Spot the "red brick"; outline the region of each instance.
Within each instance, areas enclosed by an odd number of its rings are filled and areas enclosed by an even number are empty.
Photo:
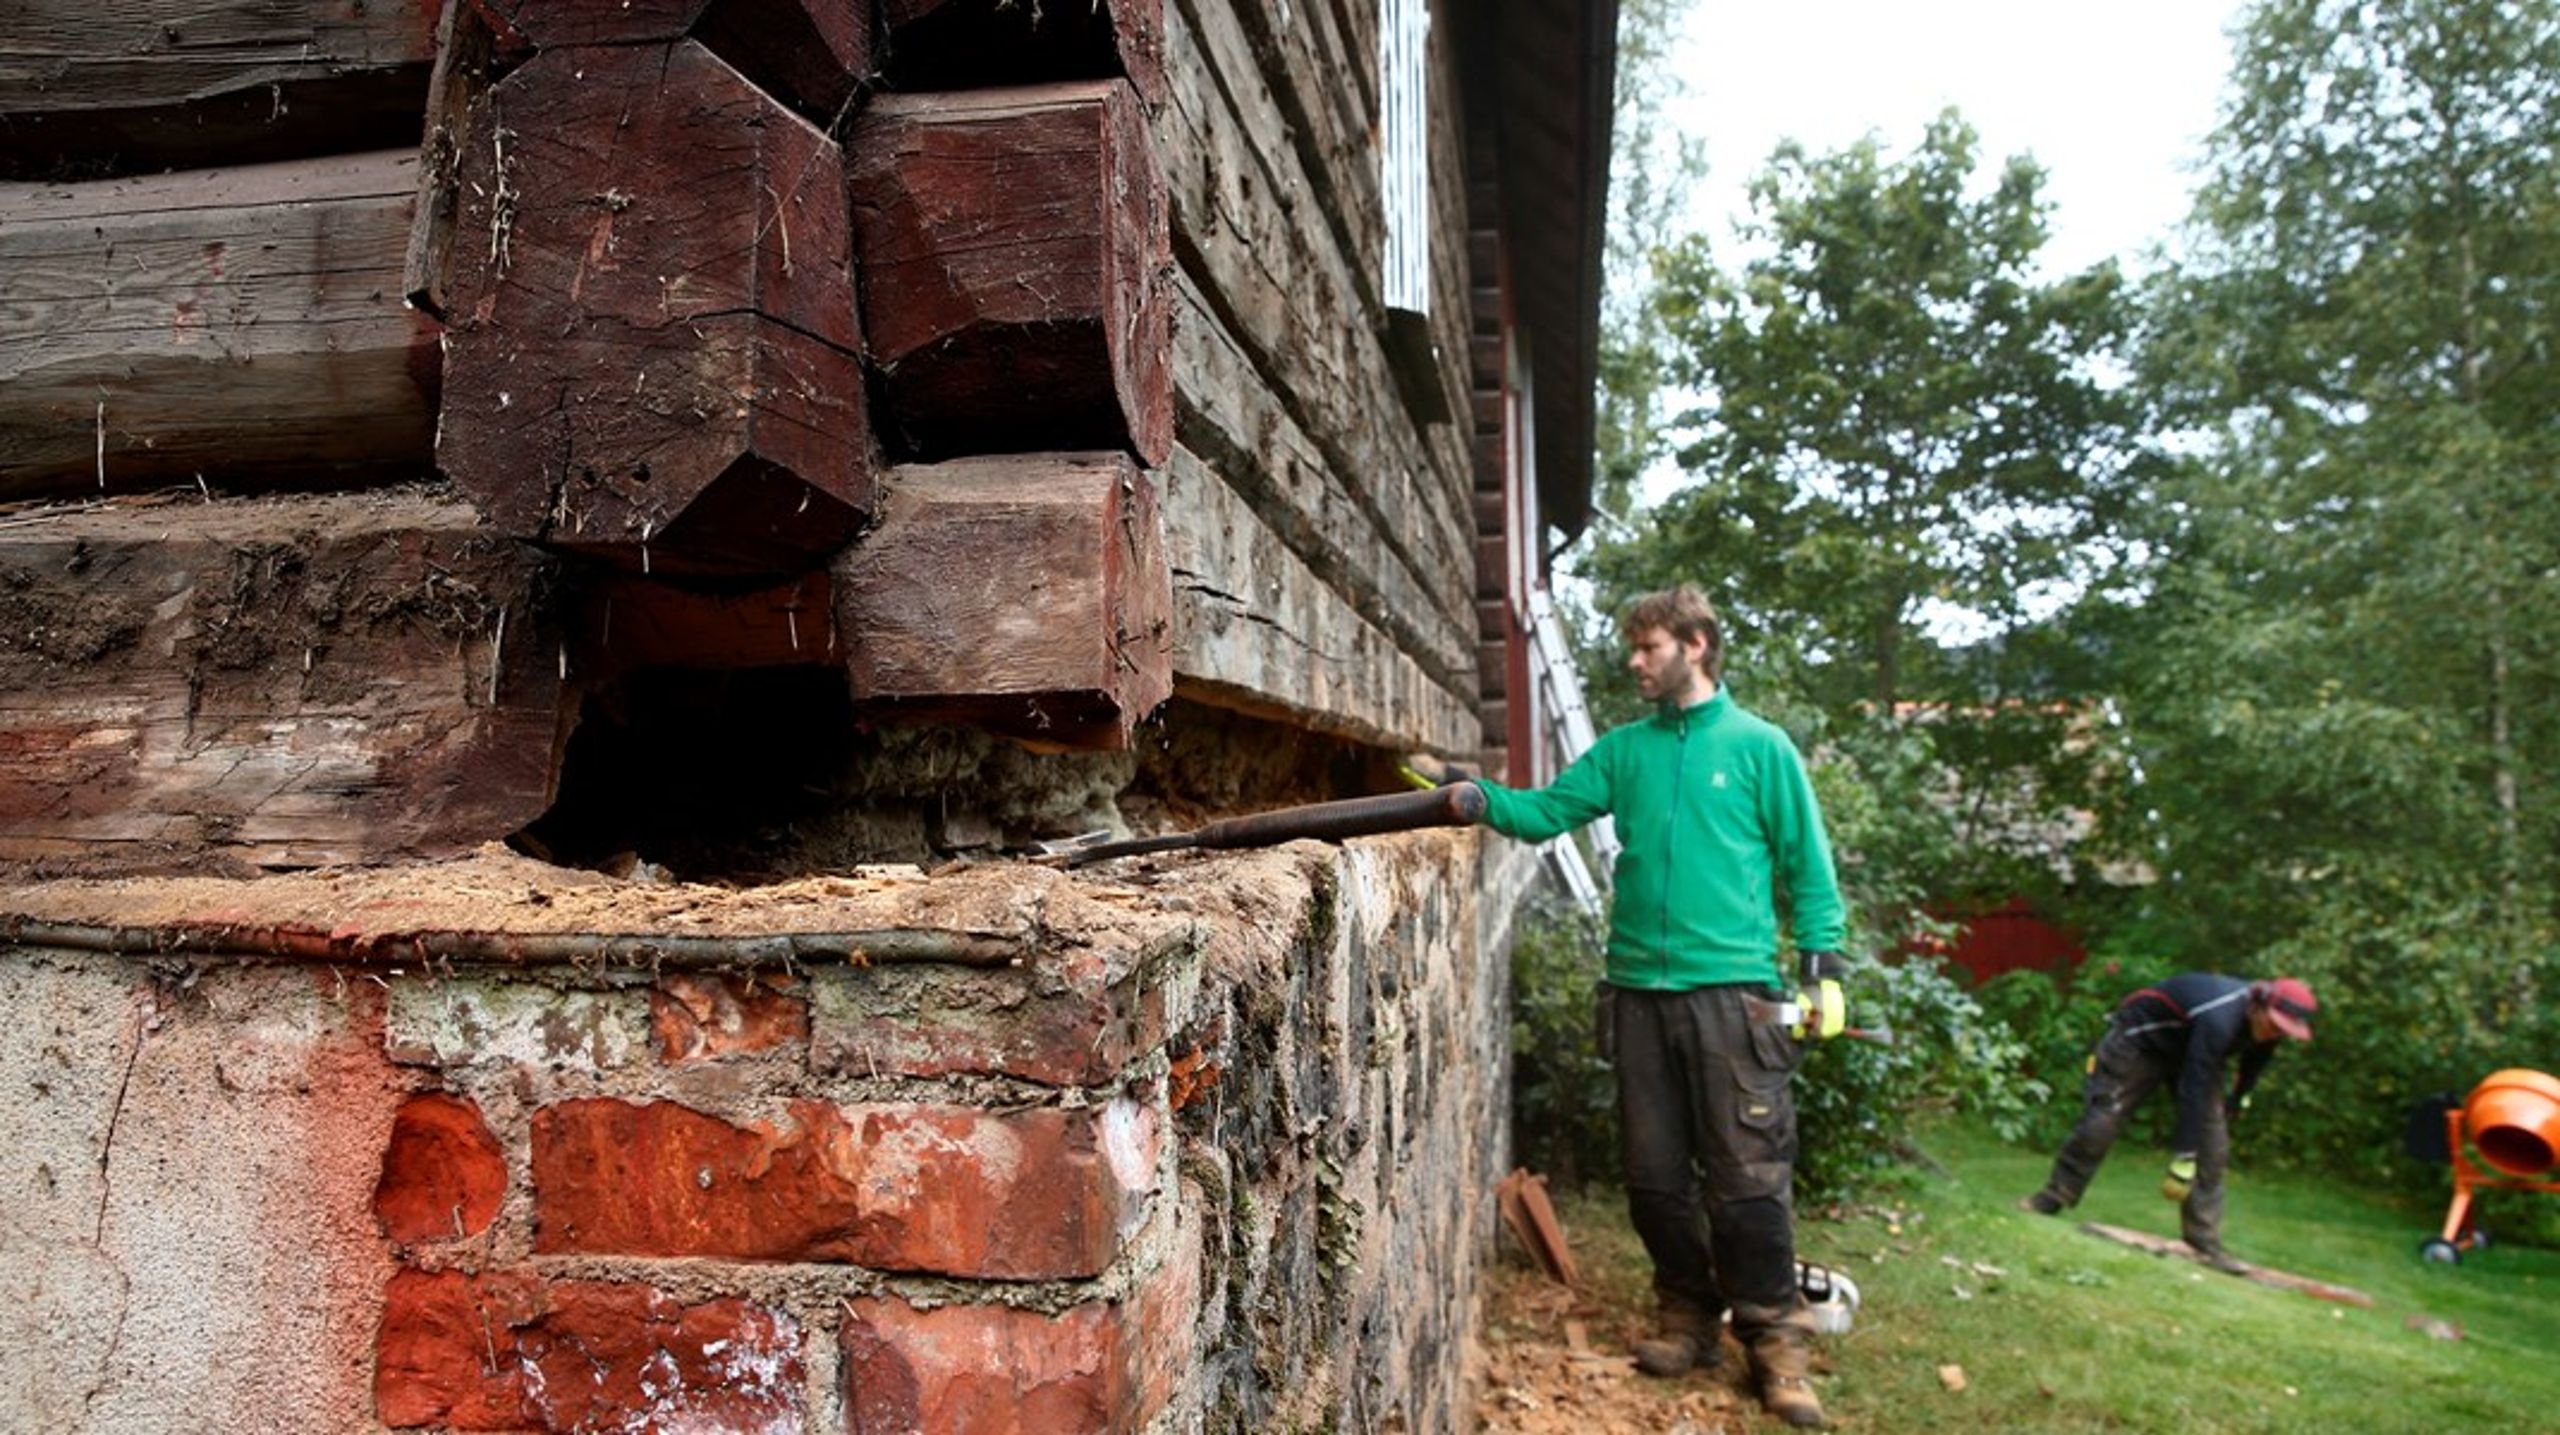
[[[650,997],[651,1023],[662,1061],[684,1064],[782,1048],[805,1041],[810,1033],[807,1001],[783,989],[798,983],[788,976],[766,978],[670,973],[662,977]]]
[[[538,1252],[856,1263],[876,1268],[984,1278],[1061,1279],[1099,1274],[1142,1213],[1161,1149],[1154,1111],[1126,1100],[1086,1109],[1043,1108],[1004,1114],[959,1107],[888,1104],[842,1108],[815,1101],[794,1102],[791,1131],[740,1127],[679,1105],[588,1098],[545,1107],[531,1123]]]
[[[802,1373],[797,1325],[782,1315],[731,1297],[685,1306],[649,1286],[598,1282],[543,1283],[526,1271],[483,1275],[403,1269],[387,1289],[375,1367],[376,1414],[389,1427],[440,1426],[456,1430],[711,1429],[745,1431],[800,1428]]]
[[[531,1276],[514,1273],[482,1277],[404,1268],[394,1275],[385,1293],[375,1366],[375,1412],[385,1425],[400,1427],[439,1424],[459,1430],[520,1429],[526,1408],[524,1374],[515,1346],[516,1330],[536,1318],[539,1289]]]
[[[866,1432],[930,1432],[934,1435],[1049,1435],[1138,1429],[1163,1408],[1177,1376],[1190,1362],[1199,1301],[1197,1240],[1187,1236],[1128,1298],[1079,1305],[1057,1315],[997,1305],[949,1305],[923,1311],[892,1296],[850,1302],[839,1333],[841,1391],[848,1429]]]
[[[1212,1058],[1206,1048],[1196,1045],[1184,1054],[1173,1059],[1168,1074],[1169,1104],[1174,1111],[1182,1111],[1214,1091],[1223,1073],[1223,1067]]]
[[[412,1097],[397,1111],[374,1197],[374,1212],[386,1236],[403,1244],[476,1235],[487,1229],[498,1213],[509,1181],[504,1154],[473,1102],[440,1093]]]

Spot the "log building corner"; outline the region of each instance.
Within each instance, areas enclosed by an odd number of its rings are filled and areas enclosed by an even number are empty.
[[[1507,1145],[1509,933],[1537,857],[1466,829],[1067,869],[1037,860],[1056,844],[1391,788],[1398,753],[1427,748],[1540,782],[1558,761],[1527,632],[1552,554],[1588,517],[1616,0],[372,0],[24,0],[0,26],[0,960],[5,1428],[865,1431],[1442,1430],[1472,1425],[1467,1348]]]

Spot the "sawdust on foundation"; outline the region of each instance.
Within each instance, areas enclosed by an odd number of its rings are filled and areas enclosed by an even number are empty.
[[[1330,859],[1323,844],[1300,843],[1267,850],[1228,854],[1171,854],[1071,871],[1019,861],[950,864],[931,873],[909,864],[885,865],[748,887],[624,878],[542,863],[494,843],[454,861],[278,873],[249,878],[185,877],[0,881],[0,918],[130,930],[211,925],[315,928],[342,935],[437,933],[664,935],[733,937],[896,928],[1059,940],[1074,944],[1147,945],[1175,927],[1202,927],[1217,965],[1252,970],[1280,958],[1305,924],[1312,886]],[[1371,839],[1390,847],[1428,838]]]

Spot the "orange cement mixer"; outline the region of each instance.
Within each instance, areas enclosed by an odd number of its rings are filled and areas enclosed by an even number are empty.
[[[2441,1234],[2422,1243],[2421,1254],[2430,1261],[2457,1262],[2462,1252],[2487,1245],[2487,1235],[2471,1221],[2474,1194],[2481,1189],[2517,1189],[2560,1193],[2560,1180],[2546,1179],[2560,1161],[2560,1078],[2530,1069],[2509,1069],[2493,1073],[2478,1084],[2458,1107],[2449,1107],[2444,1114],[2455,1191]],[[2478,1153],[2476,1164],[2465,1151],[2467,1146]]]

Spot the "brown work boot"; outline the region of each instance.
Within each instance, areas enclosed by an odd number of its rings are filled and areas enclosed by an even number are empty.
[[[2200,1239],[2188,1235],[2186,1242],[2196,1253],[2201,1263],[2212,1269],[2227,1274],[2246,1275],[2253,1269],[2249,1264],[2230,1255],[2214,1237]]]
[[[1788,1425],[1803,1428],[1818,1428],[1826,1425],[1826,1417],[1808,1378],[1810,1349],[1804,1342],[1787,1334],[1755,1341],[1751,1353],[1764,1408]]]
[[[1637,1369],[1648,1375],[1664,1378],[1678,1377],[1692,1371],[1711,1372],[1721,1364],[1723,1356],[1717,1323],[1695,1309],[1666,1307],[1659,1313],[1657,1333],[1634,1341],[1631,1349]]]

